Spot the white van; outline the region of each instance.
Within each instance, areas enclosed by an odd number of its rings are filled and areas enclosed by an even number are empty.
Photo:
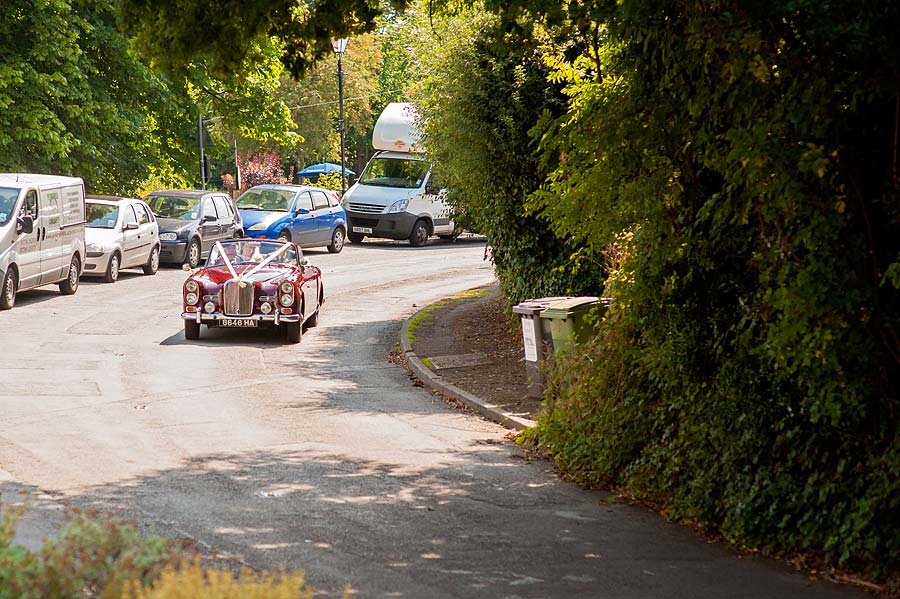
[[[348,228],[347,237],[352,242],[360,242],[367,236],[401,240],[407,238],[412,246],[424,246],[431,235],[452,239],[456,233],[449,206],[445,202],[446,190],[433,182],[431,165],[424,158],[414,107],[409,103],[390,103],[378,118],[373,134],[373,147],[378,151],[368,163],[358,180],[345,194],[343,204],[347,214]]]
[[[85,202],[84,185],[81,178],[31,174],[0,174],[0,274],[2,281],[0,288],[0,310],[12,308],[17,292],[57,283],[62,294],[69,295],[76,292],[84,261]]]

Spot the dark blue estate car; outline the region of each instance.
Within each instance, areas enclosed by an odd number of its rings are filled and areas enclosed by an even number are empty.
[[[346,236],[347,225],[346,215],[336,191],[304,185],[266,184],[252,187],[243,193],[236,201],[247,237],[273,239],[282,239],[293,242],[303,248],[316,247],[325,247],[333,254],[342,250]]]

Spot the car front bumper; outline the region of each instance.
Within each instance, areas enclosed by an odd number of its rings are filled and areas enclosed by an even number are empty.
[[[174,241],[161,241],[160,254],[160,261],[170,263],[182,263],[186,261],[187,242],[183,240],[176,240]]]
[[[85,251],[85,261],[82,276],[101,276],[105,275],[109,265],[112,256],[116,250],[113,248],[102,251]]]
[[[264,322],[270,322],[277,325],[283,322],[299,322],[302,316],[298,314],[289,314],[285,315],[278,313],[274,313],[265,315],[261,314],[255,314],[248,316],[232,316],[221,313],[207,313],[199,312],[183,312],[181,316],[183,320],[193,320],[199,323],[209,323],[224,319],[235,320],[254,320]]]
[[[347,210],[348,233],[355,233],[373,237],[401,240],[409,238],[415,223],[419,217],[409,212],[376,214],[360,213]],[[354,229],[371,229],[371,233]]]

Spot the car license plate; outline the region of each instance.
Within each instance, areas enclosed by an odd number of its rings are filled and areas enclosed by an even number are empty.
[[[352,231],[356,233],[372,234],[374,230],[370,227],[360,227],[354,226],[353,228],[352,226]]]
[[[251,319],[221,319],[219,322],[219,326],[223,327],[242,328],[253,328],[258,326],[258,321]]]

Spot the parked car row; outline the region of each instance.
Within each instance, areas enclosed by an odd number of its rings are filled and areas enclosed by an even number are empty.
[[[161,262],[184,263],[195,269],[218,242],[245,237],[279,239],[303,248],[322,246],[334,253],[342,251],[346,234],[346,215],[334,191],[303,185],[267,185],[251,188],[236,201],[220,191],[176,190],[155,191],[142,198],[85,195],[83,182],[80,178],[32,174],[0,174],[0,310],[13,307],[18,292],[50,284],[58,284],[62,294],[75,294],[81,276],[98,276],[109,282],[115,282],[124,268],[141,268],[146,275],[156,274]]]

